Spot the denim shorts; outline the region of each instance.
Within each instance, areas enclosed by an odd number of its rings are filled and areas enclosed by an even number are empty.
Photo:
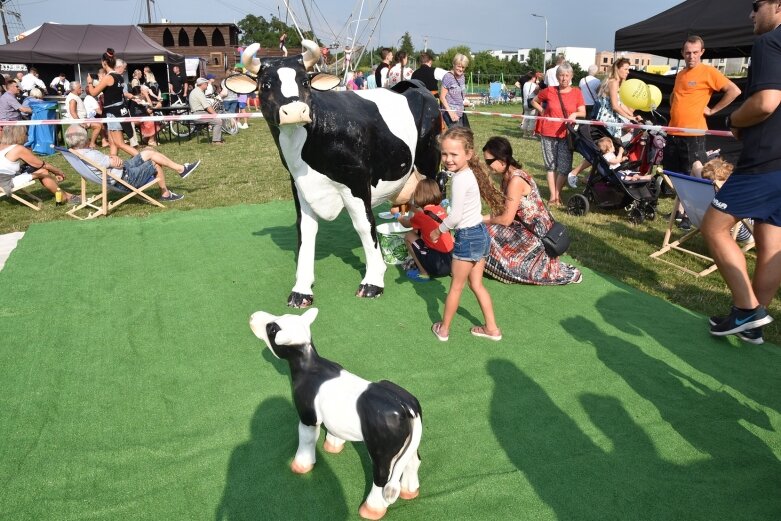
[[[124,162],[123,180],[138,189],[149,182],[156,177],[157,171],[152,161],[146,161],[142,158],[141,154],[137,154]]]
[[[452,254],[452,258],[457,260],[477,262],[488,256],[490,249],[490,241],[486,226],[482,223],[472,227],[456,229],[454,234],[455,242]]]
[[[117,118],[113,114],[107,113],[105,115],[107,130],[112,131],[122,131],[121,123],[110,120]]]

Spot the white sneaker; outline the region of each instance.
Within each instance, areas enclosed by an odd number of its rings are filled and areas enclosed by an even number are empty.
[[[569,174],[567,177],[567,181],[569,186],[574,189],[575,188],[577,188],[578,184],[578,179],[577,175]]]
[[[245,124],[240,124],[239,123],[238,128],[243,129],[249,129],[248,124],[244,123]]]

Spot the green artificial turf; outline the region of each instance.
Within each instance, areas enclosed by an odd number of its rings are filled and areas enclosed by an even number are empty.
[[[318,462],[311,474],[296,476],[288,468],[297,444],[297,417],[292,405],[286,364],[274,358],[247,326],[251,312],[299,313],[284,306],[295,276],[295,215],[291,201],[90,221],[33,224],[0,274],[0,520],[159,520],[354,519],[368,489],[371,463],[362,444],[349,444],[340,456],[318,451]],[[385,519],[734,520],[778,520],[781,516],[781,352],[776,345],[755,346],[709,336],[706,318],[585,269],[583,284],[563,287],[507,286],[488,280],[504,340],[497,343],[471,337],[467,329],[483,319],[474,297],[466,291],[447,343],[438,342],[428,328],[440,318],[449,279],[414,285],[393,265],[386,271],[386,293],[377,301],[354,298],[363,270],[363,252],[346,216],[319,226],[314,303],[321,311],[311,330],[319,353],[367,379],[390,379],[418,396],[424,412],[420,498],[393,504]]]

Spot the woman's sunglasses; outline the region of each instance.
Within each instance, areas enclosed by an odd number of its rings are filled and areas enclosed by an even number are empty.
[[[487,159],[486,157],[485,161],[486,165],[490,167],[491,166],[493,162],[494,162],[499,158],[493,157],[495,158]]]

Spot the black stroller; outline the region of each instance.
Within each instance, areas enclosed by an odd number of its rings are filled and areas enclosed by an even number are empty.
[[[582,194],[574,194],[567,200],[567,213],[576,216],[586,215],[591,207],[610,210],[624,208],[630,221],[635,224],[639,224],[646,220],[655,220],[658,195],[663,181],[662,176],[656,176],[650,181],[623,181],[618,171],[612,170],[596,145],[598,139],[609,135],[603,127],[581,125],[575,130],[569,127],[576,149],[592,166]],[[630,142],[628,147],[641,146],[641,139],[649,137],[638,134]],[[621,169],[637,169],[641,166],[639,162],[622,164]]]

